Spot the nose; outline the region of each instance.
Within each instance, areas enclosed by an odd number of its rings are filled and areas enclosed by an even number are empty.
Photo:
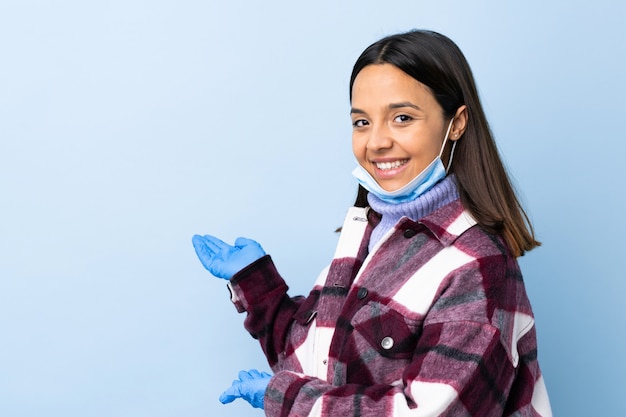
[[[393,146],[393,140],[390,132],[388,128],[385,124],[379,124],[378,126],[374,126],[370,131],[368,136],[366,145],[368,150],[374,152],[380,152],[388,149]]]

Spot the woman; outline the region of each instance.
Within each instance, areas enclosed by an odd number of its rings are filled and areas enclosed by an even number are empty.
[[[414,31],[384,38],[367,48],[355,63],[350,83],[353,152],[359,164],[353,173],[360,185],[355,206],[349,209],[332,263],[319,277],[308,297],[288,297],[286,285],[259,244],[240,237],[233,247],[212,236],[194,236],[193,243],[201,262],[214,275],[226,279],[237,311],[247,313],[245,327],[260,343],[275,375],[254,371],[244,372],[220,398],[225,403],[240,397],[265,410],[266,416],[551,416],[550,406],[537,360],[534,320],[516,259],[539,244],[509,182],[482,109],[471,71],[460,49],[447,37],[430,31]]]

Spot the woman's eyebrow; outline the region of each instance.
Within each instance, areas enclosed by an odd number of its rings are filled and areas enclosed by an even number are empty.
[[[416,110],[421,111],[420,107],[410,102],[401,102],[397,103],[390,103],[388,106],[389,109],[395,109],[408,107]],[[350,114],[365,114],[367,113],[363,110],[358,108],[351,108]]]
[[[351,114],[365,114],[365,111],[357,108],[351,108],[350,113]]]
[[[388,105],[389,109],[396,109],[400,108],[409,107],[417,110],[421,110],[422,109],[418,106],[410,102],[402,102],[398,103],[392,103]]]

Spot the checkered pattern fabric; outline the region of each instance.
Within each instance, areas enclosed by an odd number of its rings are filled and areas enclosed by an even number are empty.
[[[518,264],[500,237],[485,233],[463,208],[458,199],[416,222],[403,217],[368,253],[368,241],[377,218],[369,209],[351,208],[346,217],[333,262],[320,275],[308,297],[288,297],[288,288],[268,255],[235,275],[229,283],[232,299],[239,312],[247,312],[245,327],[260,343],[274,372],[265,395],[265,414],[274,417],[316,416],[333,417],[452,416],[456,417],[527,416],[551,417],[549,401],[538,364],[534,320]]]

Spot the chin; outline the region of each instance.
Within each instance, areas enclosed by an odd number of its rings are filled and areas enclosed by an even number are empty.
[[[389,192],[393,192],[398,190],[405,186],[407,184],[406,182],[404,183],[396,184],[398,183],[382,185],[381,183],[381,187],[386,191]]]

